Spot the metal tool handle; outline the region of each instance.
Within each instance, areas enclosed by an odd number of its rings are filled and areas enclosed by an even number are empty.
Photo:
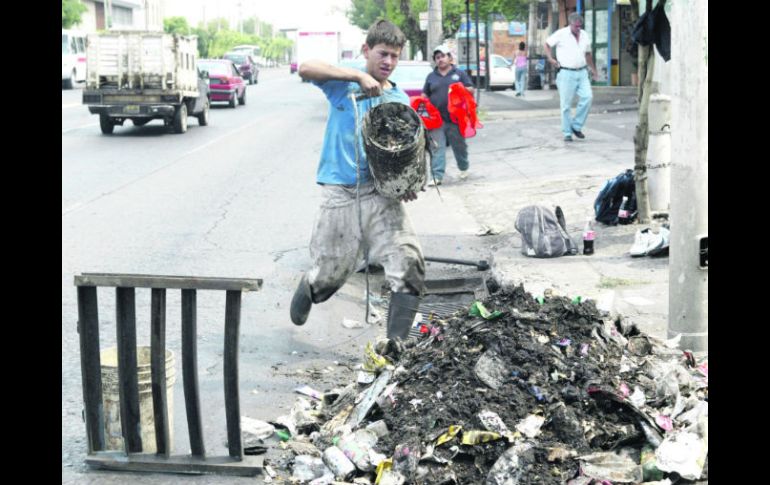
[[[443,263],[452,264],[458,264],[463,265],[474,266],[480,271],[484,271],[489,269],[490,267],[486,260],[473,261],[465,260],[460,260],[447,258],[429,257],[427,256],[423,258],[426,261]]]

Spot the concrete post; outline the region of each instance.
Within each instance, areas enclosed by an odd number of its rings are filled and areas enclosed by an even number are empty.
[[[428,21],[427,44],[427,59],[432,62],[432,57],[433,49],[441,43],[443,39],[442,16],[442,0],[429,0],[428,9]]]
[[[681,348],[701,352],[708,351],[708,270],[699,268],[699,239],[703,236],[707,237],[708,225],[708,3],[675,0],[672,10],[672,68],[671,72],[672,90],[671,116],[672,120],[672,150],[671,183],[677,189],[671,191],[671,231],[669,277],[669,310],[668,333],[670,338],[682,333]]]

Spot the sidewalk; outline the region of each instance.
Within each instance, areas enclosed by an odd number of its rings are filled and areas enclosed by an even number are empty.
[[[534,90],[525,91],[524,97],[515,97],[515,91],[509,89],[502,91],[482,91],[479,107],[483,116],[482,120],[513,119],[553,116],[560,116],[560,104],[558,91],[554,89]],[[637,110],[636,94],[637,88],[630,86],[614,87],[594,86],[592,89],[594,97],[590,114],[609,112]]]
[[[609,112],[605,114],[591,113],[585,128],[586,139],[567,144],[561,140],[558,117],[536,117],[523,122],[512,119],[490,120],[469,143],[471,167],[469,179],[461,182],[456,179],[457,169],[448,149],[447,171],[440,198],[434,187],[407,206],[414,226],[421,239],[425,255],[462,259],[488,259],[492,266],[491,274],[503,285],[523,284],[527,291],[540,296],[548,287],[559,295],[595,299],[601,308],[624,315],[643,331],[660,338],[667,338],[668,302],[668,258],[631,258],[628,252],[639,229],[652,226],[657,231],[657,221],[650,225],[605,226],[594,222],[597,236],[594,255],[565,256],[551,259],[530,258],[520,254],[521,239],[514,227],[515,216],[522,207],[533,204],[562,207],[570,234],[582,249],[582,231],[588,217],[593,218],[593,201],[606,180],[633,166],[633,133],[636,117],[634,112]],[[469,267],[428,263],[428,278],[474,271]],[[477,236],[485,226],[501,232],[497,235]]]

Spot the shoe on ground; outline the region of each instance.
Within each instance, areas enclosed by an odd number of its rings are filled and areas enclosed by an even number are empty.
[[[468,176],[468,170],[461,170],[459,173],[459,179],[462,180],[466,180]]]
[[[427,185],[430,187],[443,185],[442,184],[442,180],[440,179],[432,179],[430,180],[429,181]]]
[[[654,233],[648,228],[643,229],[636,232],[634,243],[630,249],[629,252],[632,257],[640,257],[648,255],[650,251],[654,251],[662,247],[664,243],[663,237],[659,234]]]
[[[576,130],[573,128],[572,127],[572,131],[576,137],[580,139],[584,139],[585,137],[585,136],[580,130]]]
[[[649,249],[647,255],[650,256],[661,256],[668,255],[668,251],[670,244],[670,231],[665,227],[660,227],[658,235],[660,239],[660,243],[654,247]]]
[[[573,140],[572,136],[568,135],[566,137],[565,135],[563,140],[566,142],[572,142]]]
[[[311,289],[307,281],[307,277],[303,275],[292,299],[290,307],[290,315],[292,322],[296,325],[303,325],[307,319],[312,306],[312,296]]]

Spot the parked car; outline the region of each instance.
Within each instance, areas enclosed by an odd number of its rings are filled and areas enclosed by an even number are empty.
[[[408,96],[419,96],[422,92],[427,77],[434,69],[428,61],[400,61],[395,70],[389,78],[394,83],[400,88],[405,91]]]
[[[500,88],[505,89],[510,88],[515,89],[515,69],[512,64],[508,62],[505,58],[499,55],[493,54],[490,58],[490,67],[491,71],[490,82],[490,88]]]
[[[230,108],[235,108],[237,104],[246,105],[246,85],[236,66],[231,60],[223,59],[199,59],[198,66],[201,71],[207,71],[209,76],[210,101],[215,102],[229,102]]]
[[[228,52],[223,55],[223,59],[227,59],[233,61],[238,67],[240,73],[243,78],[248,81],[249,84],[257,84],[258,82],[259,69],[256,62],[252,56],[244,51],[238,52]]]

